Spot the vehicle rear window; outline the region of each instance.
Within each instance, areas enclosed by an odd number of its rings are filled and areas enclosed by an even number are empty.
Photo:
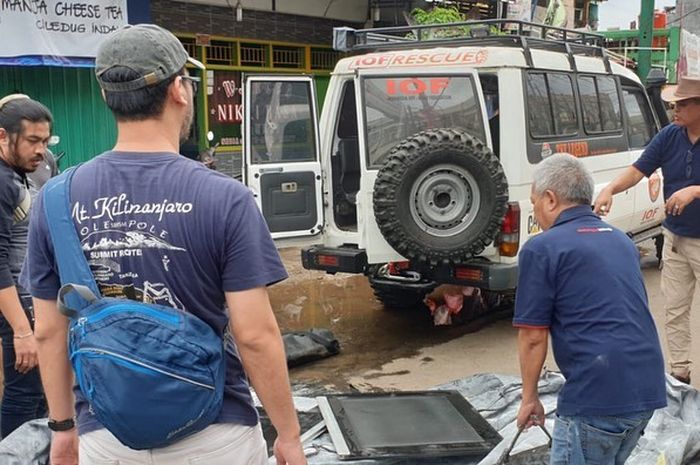
[[[549,138],[555,136],[570,136],[578,133],[578,121],[572,81],[569,75],[562,73],[528,73],[527,78],[527,94],[529,130],[532,138]]]
[[[475,86],[471,76],[417,76],[377,77],[370,77],[363,79],[364,116],[367,130],[368,164],[369,168],[377,168],[382,165],[392,148],[401,141],[421,131],[439,128],[456,128],[466,132],[485,143],[484,124]]]

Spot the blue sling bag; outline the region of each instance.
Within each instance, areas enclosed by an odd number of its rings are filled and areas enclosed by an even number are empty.
[[[203,429],[213,422],[221,412],[225,377],[224,338],[203,321],[191,314],[174,308],[122,299],[102,297],[83,252],[70,212],[70,184],[76,169],[72,169],[48,182],[43,191],[43,204],[62,285],[58,297],[59,310],[69,318],[68,352],[80,389],[100,423],[125,445],[134,449],[148,449],[166,446]]]

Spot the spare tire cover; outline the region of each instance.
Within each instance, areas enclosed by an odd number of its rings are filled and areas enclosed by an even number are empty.
[[[455,129],[436,129],[415,134],[392,149],[376,178],[373,196],[374,212],[377,224],[385,239],[396,251],[413,262],[432,265],[460,263],[483,251],[497,236],[506,211],[508,198],[508,184],[500,162],[484,143],[463,131]]]

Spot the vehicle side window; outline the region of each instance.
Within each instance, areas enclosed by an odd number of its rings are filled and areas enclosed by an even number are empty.
[[[527,99],[529,118],[529,128],[531,136],[535,138],[546,138],[554,136],[568,136],[575,135],[578,131],[578,123],[572,82],[569,75],[562,73],[529,73],[527,77]]]
[[[594,77],[583,76],[578,79],[579,92],[581,101],[583,116],[584,127],[587,132],[601,132],[601,127],[600,114],[598,110],[598,105]]]
[[[338,119],[338,123],[336,136],[341,139],[354,138],[358,138],[357,116],[355,98],[354,84],[352,80],[348,80],[343,87],[343,92],[342,103]]]
[[[479,77],[484,97],[489,129],[491,137],[494,154],[500,158],[500,114],[499,97],[498,78],[496,74],[480,73]]]
[[[628,124],[627,130],[630,148],[637,149],[645,147],[656,133],[656,128],[653,116],[646,96],[641,88],[623,87],[623,93],[624,105],[627,116]]]
[[[584,128],[587,133],[598,133],[617,132],[621,130],[622,126],[622,119],[620,101],[616,83],[614,78],[609,76],[579,76],[578,80],[578,84],[583,114]]]

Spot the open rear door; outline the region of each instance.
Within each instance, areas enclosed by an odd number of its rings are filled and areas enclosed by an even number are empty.
[[[307,76],[275,76],[249,75],[244,78],[244,180],[253,192],[274,239],[317,235],[321,232],[323,223],[322,190],[316,96],[313,79]]]

